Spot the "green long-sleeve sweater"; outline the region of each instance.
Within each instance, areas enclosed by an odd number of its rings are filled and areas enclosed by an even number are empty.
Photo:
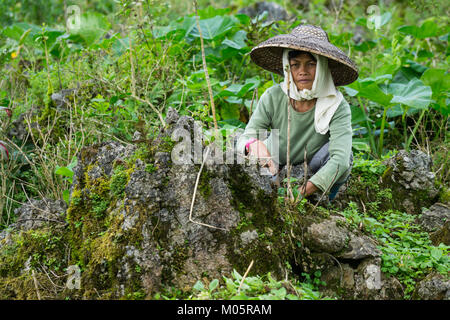
[[[350,173],[350,158],[352,143],[351,110],[348,102],[344,99],[338,107],[329,124],[329,131],[323,135],[316,132],[314,125],[314,117],[315,107],[305,112],[299,112],[291,107],[291,131],[290,150],[292,164],[301,164],[304,160],[304,151],[305,145],[307,150],[307,161],[309,162],[313,156],[323,145],[329,141],[329,150],[330,158],[326,164],[310,178],[311,182],[324,192],[328,188],[336,175],[334,182],[342,182]],[[245,144],[252,137],[258,138],[256,132],[261,129],[272,129],[269,138],[264,141],[271,155],[276,157],[278,151],[279,164],[285,165],[287,153],[287,132],[288,114],[287,109],[288,99],[279,85],[275,85],[264,92],[243,134],[237,142],[237,151],[245,152]],[[279,148],[276,148],[276,133],[274,129],[278,129]]]

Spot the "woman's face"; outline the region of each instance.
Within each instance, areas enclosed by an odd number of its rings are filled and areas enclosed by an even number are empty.
[[[298,90],[308,89],[311,90],[315,77],[317,63],[310,54],[305,53],[301,53],[301,54],[289,60],[290,66],[291,71],[293,80],[296,85]]]

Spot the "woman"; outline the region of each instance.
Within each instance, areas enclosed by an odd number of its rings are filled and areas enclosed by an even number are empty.
[[[339,49],[330,43],[327,34],[321,28],[309,25],[297,26],[290,34],[276,36],[254,47],[250,54],[253,61],[264,69],[284,76],[283,82],[270,88],[262,95],[257,107],[237,145],[238,150],[252,156],[269,160],[267,164],[272,175],[278,175],[278,164],[271,158],[275,152],[278,156],[280,165],[285,165],[287,152],[288,103],[291,109],[290,142],[290,164],[298,164],[303,162],[306,148],[308,171],[313,174],[301,192],[306,197],[318,191],[330,191],[330,201],[334,198],[339,188],[349,177],[352,161],[352,138],[351,113],[349,105],[335,86],[350,84],[358,78],[358,71],[355,64]],[[264,141],[258,140],[256,133],[261,129],[278,129],[278,137],[273,130],[270,138]]]

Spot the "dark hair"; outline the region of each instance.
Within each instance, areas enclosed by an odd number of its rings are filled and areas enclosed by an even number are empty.
[[[288,59],[290,60],[293,59],[302,54],[308,54],[315,62],[316,60],[316,59],[310,52],[297,50],[292,50],[294,51],[289,51],[288,55]]]

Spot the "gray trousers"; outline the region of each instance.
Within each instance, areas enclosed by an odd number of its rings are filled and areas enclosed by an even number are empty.
[[[314,155],[308,165],[310,172],[314,174],[327,163],[330,157],[328,149],[329,149],[329,142],[328,142],[322,146]],[[350,167],[352,167],[353,161],[353,155],[351,152],[350,159]]]
[[[329,151],[329,142],[325,143],[314,155],[308,165],[308,167],[311,173],[314,174],[318,171],[327,163],[330,158]],[[334,199],[339,189],[348,179],[350,175],[343,181],[339,182],[335,182],[330,189],[329,198],[330,201]],[[353,154],[351,152],[349,162],[350,160],[350,169],[353,164]]]

